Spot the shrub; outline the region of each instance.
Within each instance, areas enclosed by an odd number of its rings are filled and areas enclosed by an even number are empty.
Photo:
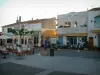
[[[93,46],[92,48],[93,50],[97,50],[97,46]]]

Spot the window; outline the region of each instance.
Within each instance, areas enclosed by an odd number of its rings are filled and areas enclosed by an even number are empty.
[[[65,27],[71,27],[71,22],[65,22],[64,28]]]
[[[87,41],[87,37],[85,36],[86,37],[82,37],[82,42],[86,42]]]
[[[61,25],[57,28],[63,28],[63,25]]]
[[[67,25],[67,22],[64,23]]]
[[[0,45],[2,45],[3,41],[2,43],[2,39],[0,39]]]
[[[14,39],[14,43],[18,42],[17,41],[17,39]]]
[[[94,23],[95,27],[100,27],[100,14],[98,17],[97,15],[94,19]]]
[[[12,39],[7,39],[7,43],[12,43]]]
[[[12,28],[7,28],[7,32],[11,32]]]
[[[24,39],[21,39],[21,44],[24,44]]]
[[[67,22],[69,23],[67,24],[71,26],[71,22]]]
[[[27,39],[25,39],[25,44],[27,44]]]
[[[74,27],[77,27],[77,21],[74,22]]]
[[[38,37],[34,37],[34,43],[35,45],[38,44]]]
[[[96,21],[93,22],[96,23]]]
[[[3,29],[2,29],[3,31],[5,30]]]

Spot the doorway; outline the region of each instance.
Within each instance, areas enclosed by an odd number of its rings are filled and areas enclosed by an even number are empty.
[[[93,46],[93,37],[89,37],[89,48],[92,48]]]
[[[77,37],[73,36],[74,37],[67,37],[67,39],[71,45],[76,45],[77,43]]]
[[[100,35],[98,35],[98,47],[100,47]]]

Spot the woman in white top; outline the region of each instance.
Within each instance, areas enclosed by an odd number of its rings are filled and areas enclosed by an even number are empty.
[[[2,47],[3,55],[3,59],[8,58],[6,57],[8,53],[6,49],[6,46],[4,46]]]

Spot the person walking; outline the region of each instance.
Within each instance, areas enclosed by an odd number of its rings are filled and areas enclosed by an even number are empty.
[[[44,44],[44,48],[47,49],[47,40],[45,38]]]
[[[80,51],[79,49],[81,48],[81,41],[79,41],[77,46],[78,50],[77,52],[81,52]]]

